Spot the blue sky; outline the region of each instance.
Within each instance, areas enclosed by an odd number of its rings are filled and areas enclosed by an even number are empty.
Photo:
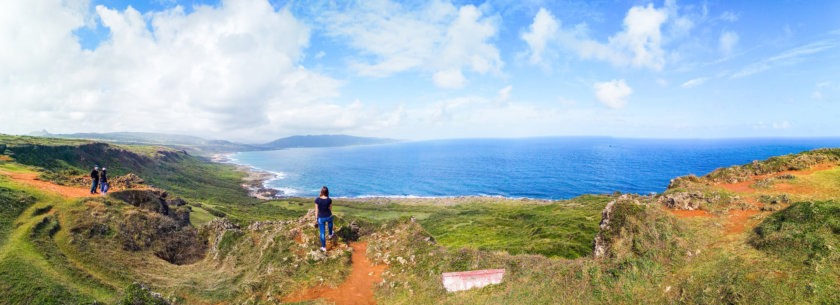
[[[800,137],[840,136],[840,3],[836,1],[596,1],[340,2],[241,0],[219,1],[128,1],[40,0],[0,3],[0,45],[17,47],[0,51],[0,103],[6,111],[0,114],[0,133],[23,133],[43,129],[55,132],[153,131],[257,142],[295,134],[339,133],[409,139],[591,135],[627,137],[692,138],[793,136]]]

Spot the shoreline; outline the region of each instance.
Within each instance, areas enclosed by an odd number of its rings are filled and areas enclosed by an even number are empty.
[[[347,202],[359,202],[379,204],[421,204],[444,205],[455,205],[472,202],[516,202],[546,204],[550,204],[560,201],[569,200],[580,196],[564,199],[552,199],[521,197],[508,197],[497,195],[472,195],[438,196],[394,195],[364,195],[355,197],[331,197],[334,199]],[[242,187],[246,189],[251,197],[263,200],[278,200],[286,198],[307,198],[315,196],[306,196],[288,195],[282,190],[265,186],[266,182],[280,178],[280,174],[272,172],[252,166],[236,163],[234,159],[229,156],[235,153],[220,154],[213,154],[210,158],[211,162],[234,165],[236,170],[244,172],[247,176],[243,178]],[[613,194],[606,193],[604,194],[585,194],[579,195],[609,196]]]
[[[265,183],[272,180],[278,179],[281,176],[275,173],[259,169],[255,167],[236,163],[234,161],[230,156],[232,154],[213,154],[210,158],[211,162],[234,165],[236,170],[246,173],[246,175],[242,180],[241,186],[246,189],[251,197],[263,200],[271,200],[284,198],[292,196],[284,196],[284,191],[274,188],[266,187]]]

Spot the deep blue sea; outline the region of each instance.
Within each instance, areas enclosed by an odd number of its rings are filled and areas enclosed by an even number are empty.
[[[328,148],[299,148],[271,151],[238,153],[231,155],[233,162],[277,173],[279,178],[266,182],[267,186],[279,189],[292,196],[315,196],[322,185],[328,186],[333,197],[402,196],[421,197],[486,195],[519,198],[566,199],[585,194],[611,193],[615,191],[644,194],[664,191],[672,178],[689,174],[704,175],[716,168],[748,163],[770,157],[826,147],[840,147],[840,138],[675,140],[574,137],[551,138],[438,140],[381,145]]]

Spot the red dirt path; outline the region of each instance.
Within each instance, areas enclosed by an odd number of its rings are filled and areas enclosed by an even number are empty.
[[[96,194],[90,194],[90,188],[82,188],[58,185],[47,181],[38,180],[36,173],[25,173],[11,172],[0,170],[0,175],[9,176],[12,180],[31,185],[39,189],[57,193],[67,197],[88,197],[99,196]],[[114,192],[114,189],[109,190]]]
[[[298,302],[306,300],[311,300],[323,298],[336,304],[346,304],[357,305],[376,304],[372,288],[374,283],[382,281],[381,274],[387,267],[386,265],[376,266],[371,265],[365,254],[368,244],[360,242],[350,244],[354,251],[351,258],[352,264],[352,268],[350,276],[344,282],[335,288],[323,286],[316,286],[294,294],[282,300],[282,302]]]

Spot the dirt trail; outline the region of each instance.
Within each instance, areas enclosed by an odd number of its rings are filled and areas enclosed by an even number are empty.
[[[39,189],[58,193],[64,196],[77,198],[78,197],[85,197],[102,196],[97,194],[90,194],[90,188],[82,188],[58,185],[47,181],[39,180],[36,173],[23,173],[0,170],[0,175],[4,175],[10,177],[12,180],[31,185]],[[114,189],[110,189],[109,191],[114,191]]]
[[[363,242],[357,242],[350,245],[354,251],[351,258],[352,264],[352,268],[350,276],[344,282],[335,288],[323,286],[316,286],[294,294],[282,300],[284,302],[297,302],[322,298],[337,304],[350,304],[354,305],[371,304],[376,304],[372,288],[375,283],[382,281],[381,274],[387,267],[386,265],[376,266],[371,265],[365,254],[367,248],[367,244]]]

